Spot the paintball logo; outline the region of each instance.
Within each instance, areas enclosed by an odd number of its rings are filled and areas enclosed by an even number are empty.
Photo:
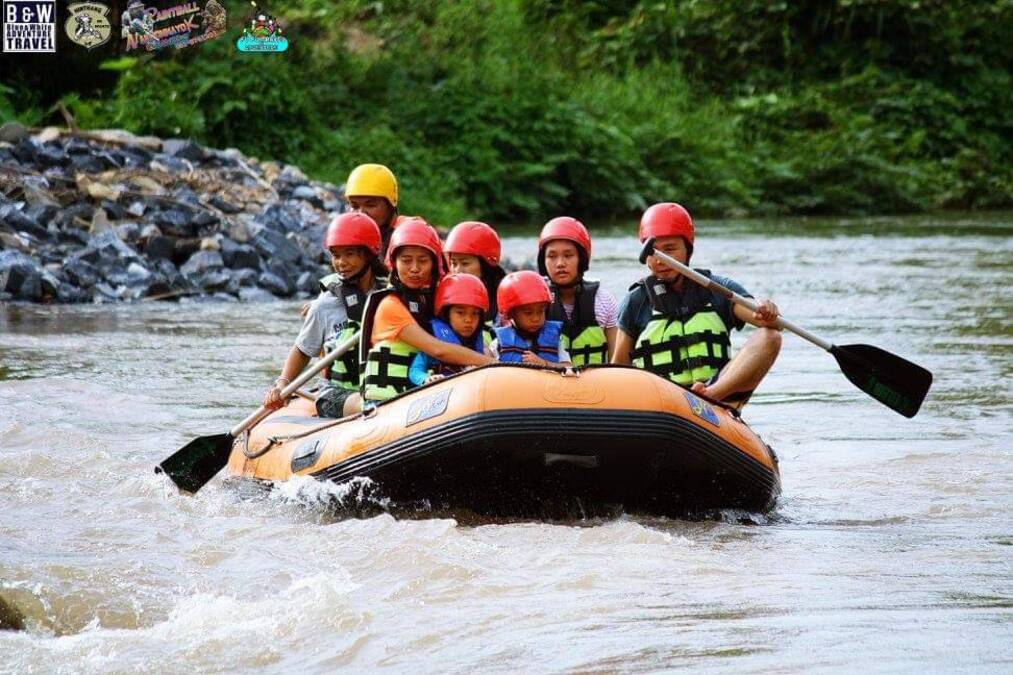
[[[15,53],[20,52],[55,52],[56,0],[3,0],[3,52]]]
[[[188,2],[163,9],[145,6],[140,0],[132,0],[121,17],[121,36],[126,42],[126,51],[145,49],[151,51],[171,47],[179,49],[219,37],[226,31],[226,9],[216,0],[208,0],[202,9],[199,2]]]
[[[244,28],[243,34],[237,41],[237,48],[244,52],[285,52],[288,47],[288,40],[283,35],[282,29],[276,18],[266,11],[258,11],[256,2],[250,2],[254,9],[254,15],[250,18],[248,26]]]
[[[112,32],[111,25],[107,17],[110,10],[108,6],[104,4],[91,2],[82,2],[68,5],[69,16],[64,25],[65,31],[70,40],[90,50],[108,41]]]

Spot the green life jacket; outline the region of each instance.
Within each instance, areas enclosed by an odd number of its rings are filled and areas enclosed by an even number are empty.
[[[362,385],[363,399],[370,401],[387,400],[414,387],[409,378],[409,372],[412,361],[419,350],[400,340],[384,340],[369,346],[376,309],[382,299],[394,293],[404,304],[421,327],[430,333],[431,314],[429,294],[415,294],[390,288],[372,292],[368,298],[363,316],[359,355],[361,362],[365,364]]]
[[[571,316],[567,317],[561,298],[561,294],[555,285],[550,284],[554,299],[549,308],[547,320],[561,321],[564,325],[560,344],[569,352],[573,366],[585,366],[591,364],[603,364],[608,362],[608,345],[604,329],[598,325],[595,312],[595,299],[600,283],[592,281],[582,281],[576,290],[576,298]]]
[[[360,330],[362,317],[368,293],[359,289],[357,284],[345,285],[337,273],[321,278],[320,283],[325,290],[341,300],[346,310],[347,320],[337,328],[337,332],[324,342],[324,352],[329,352]],[[324,377],[334,386],[349,390],[358,391],[361,385],[361,375],[357,349],[350,349],[325,370]],[[371,291],[386,287],[386,280],[375,277]]]
[[[631,354],[634,365],[669,379],[679,385],[688,386],[695,382],[709,381],[730,359],[730,341],[728,328],[713,306],[713,297],[709,290],[685,280],[681,292],[675,292],[659,279],[651,276],[636,283],[631,289],[639,285],[645,289],[652,306],[651,320],[637,338]],[[697,270],[709,277],[709,270]]]

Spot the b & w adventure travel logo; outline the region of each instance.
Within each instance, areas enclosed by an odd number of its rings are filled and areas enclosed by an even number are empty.
[[[56,0],[3,0],[3,53],[55,53]]]

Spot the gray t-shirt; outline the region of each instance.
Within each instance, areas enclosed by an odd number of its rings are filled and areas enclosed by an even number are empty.
[[[295,346],[305,355],[312,358],[319,356],[325,341],[337,334],[339,328],[347,319],[347,312],[342,299],[329,292],[325,291],[312,301],[301,330],[296,339]]]

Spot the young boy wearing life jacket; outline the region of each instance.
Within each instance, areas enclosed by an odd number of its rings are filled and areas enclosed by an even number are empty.
[[[435,316],[431,323],[433,336],[451,344],[461,345],[481,354],[487,354],[483,328],[483,317],[489,306],[487,291],[480,279],[470,274],[450,274],[442,279],[436,289],[435,302]],[[441,362],[420,351],[414,358],[409,375],[413,384],[418,386],[464,370],[465,367]]]
[[[400,222],[392,234],[387,254],[387,263],[391,269],[391,288],[371,293],[363,319],[363,339],[360,343],[360,360],[366,364],[363,382],[364,399],[368,401],[387,400],[414,387],[409,376],[410,367],[416,354],[422,352],[442,363],[461,366],[482,365],[493,362],[492,358],[461,345],[442,341],[431,335],[435,286],[445,273],[443,252],[439,236],[433,228],[419,217]]]
[[[500,265],[501,249],[501,241],[494,229],[486,223],[474,221],[466,221],[458,224],[450,231],[444,249],[447,256],[449,271],[453,274],[465,273],[478,277],[483,282],[490,301],[484,317],[485,321],[493,324],[497,323],[498,309],[496,299],[498,286],[506,274]]]
[[[558,217],[549,221],[543,228],[539,238],[537,259],[539,272],[548,278],[553,300],[549,308],[548,319],[563,322],[562,346],[570,353],[574,365],[607,364],[614,345],[617,331],[618,305],[614,296],[595,281],[586,280],[584,276],[591,259],[591,237],[581,221],[568,217]]]
[[[756,312],[731,303],[727,298],[686,278],[655,255],[649,255],[646,261],[651,274],[632,286],[621,306],[619,314],[619,333],[612,363],[633,364],[715,400],[741,409],[772,366],[780,350],[781,334],[777,328],[778,308],[771,300],[761,300]],[[687,265],[693,252],[696,232],[690,215],[679,203],[662,203],[651,206],[643,215],[638,229],[641,243],[653,238],[655,249]],[[730,352],[730,330],[743,328],[746,323],[759,327],[733,358]],[[752,297],[742,286],[730,279],[711,274],[709,270],[697,270],[744,297]]]
[[[282,388],[301,373],[311,359],[345,341],[358,331],[367,295],[374,290],[385,287],[387,270],[378,257],[381,247],[381,234],[375,222],[365,214],[352,212],[338,215],[328,228],[323,247],[330,252],[334,273],[321,279],[321,286],[325,291],[309,305],[302,328],[285,362],[281,375],[265,395],[264,406],[276,410],[285,404],[280,395]],[[322,417],[342,417],[360,409],[360,371],[356,348],[351,348],[323,373],[328,385],[318,394],[316,402],[317,414]]]
[[[509,273],[500,284],[497,295],[498,304],[502,315],[509,321],[508,325],[495,328],[496,338],[489,346],[491,352],[500,362],[533,364],[545,367],[554,365],[569,366],[570,356],[561,344],[563,322],[546,320],[551,298],[548,286],[540,275],[530,270]]]

